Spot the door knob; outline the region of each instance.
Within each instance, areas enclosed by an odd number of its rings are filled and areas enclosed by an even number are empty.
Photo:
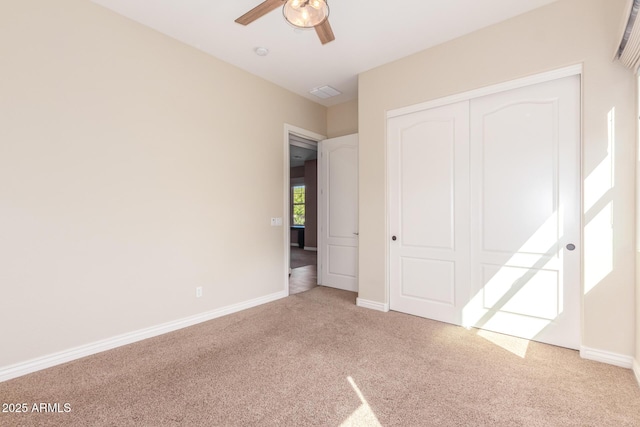
[[[352,233],[357,236],[360,234],[357,232]]]
[[[575,250],[576,246],[573,244],[571,243],[566,245],[567,250],[571,251]]]
[[[392,240],[395,241],[397,240],[397,237],[396,236],[392,236]]]

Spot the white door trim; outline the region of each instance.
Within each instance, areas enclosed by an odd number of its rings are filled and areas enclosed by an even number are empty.
[[[575,75],[579,75],[582,84],[583,65],[581,63],[566,67],[481,88],[409,106],[387,111],[385,123],[385,236],[386,243],[385,248],[385,305],[389,306],[391,293],[390,260],[390,248],[391,240],[387,237],[391,235],[389,218],[390,212],[389,185],[389,148],[390,141],[387,133],[388,119],[424,110],[464,101],[469,101],[476,98],[493,94]],[[583,158],[582,129],[583,125],[582,116],[582,94],[581,92],[580,106],[581,104],[580,125],[579,164],[578,168],[580,176],[579,200],[581,212],[583,208],[583,183],[584,179],[583,166]],[[582,250],[584,237],[584,230],[581,214],[580,225],[580,244],[581,252],[580,257],[581,295],[583,295],[584,287],[583,283],[584,255]],[[583,305],[583,301],[580,301],[580,341],[582,341]]]
[[[505,91],[519,88],[575,75],[581,75],[583,72],[583,65],[581,63],[570,66],[501,83],[480,88],[445,97],[387,111],[386,117],[387,119],[429,109],[472,99]]]
[[[317,141],[320,149],[320,141],[326,139],[326,136],[286,123],[284,124],[283,149],[284,154],[283,169],[283,175],[284,179],[283,186],[284,202],[283,211],[283,237],[284,257],[285,261],[284,266],[284,290],[287,297],[289,294],[289,277],[290,261],[289,257],[290,245],[290,218],[289,214],[290,198],[290,160],[289,135],[294,134],[309,139]],[[318,170],[320,170],[322,160],[318,157]],[[321,211],[320,200],[318,200],[318,216]],[[319,251],[318,253],[318,263],[321,262]],[[318,239],[322,238],[318,230]],[[320,221],[320,217],[318,217],[318,222]],[[317,244],[320,245],[320,239]]]

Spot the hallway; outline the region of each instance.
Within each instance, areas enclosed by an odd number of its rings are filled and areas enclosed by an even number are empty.
[[[291,273],[289,277],[289,294],[291,295],[307,291],[317,286],[317,252],[305,250],[297,247],[291,247]]]

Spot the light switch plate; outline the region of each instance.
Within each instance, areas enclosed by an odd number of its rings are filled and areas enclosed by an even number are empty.
[[[282,218],[271,218],[271,226],[282,226]]]

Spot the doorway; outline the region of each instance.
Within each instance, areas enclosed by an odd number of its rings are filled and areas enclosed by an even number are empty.
[[[297,294],[309,290],[318,285],[318,268],[319,264],[318,247],[318,163],[318,143],[323,137],[301,129],[290,127],[286,132],[286,150],[287,154],[285,180],[286,207],[285,212],[287,260],[288,269],[287,274],[287,287],[289,295]]]

